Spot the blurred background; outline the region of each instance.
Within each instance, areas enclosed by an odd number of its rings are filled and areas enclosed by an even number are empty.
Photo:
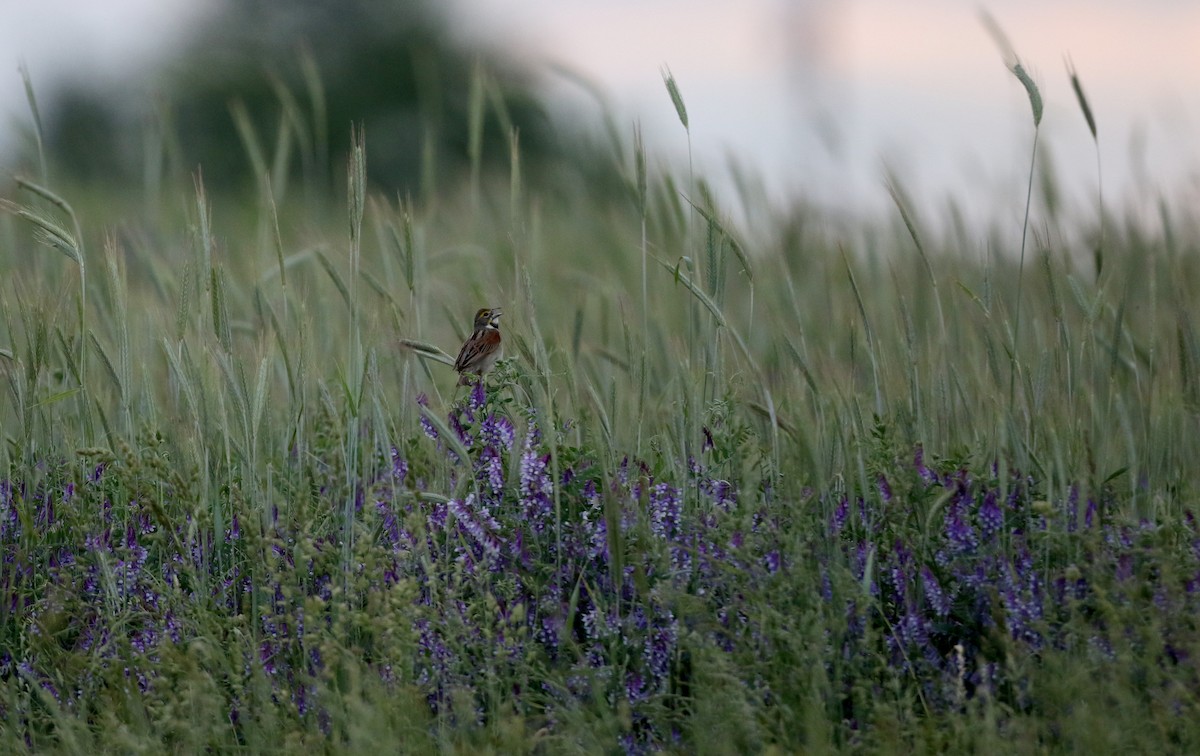
[[[952,198],[966,217],[1006,223],[1023,208],[1032,126],[1026,94],[1005,67],[974,3],[945,0],[652,0],[471,0],[382,2],[117,0],[107,2],[0,0],[0,177],[38,170],[32,120],[18,66],[23,60],[38,96],[48,158],[56,178],[141,182],[150,168],[190,173],[200,164],[210,186],[234,186],[249,175],[246,130],[259,134],[268,158],[281,119],[307,120],[297,133],[297,170],[342,182],[351,121],[365,125],[372,184],[397,191],[419,191],[423,166],[435,160],[443,183],[468,166],[468,104],[473,69],[486,68],[504,116],[484,128],[484,158],[506,167],[509,124],[519,129],[522,156],[534,179],[569,180],[602,192],[608,181],[597,155],[640,123],[651,159],[685,166],[689,156],[719,192],[745,181],[761,182],[762,196],[781,204],[800,200],[852,216],[890,212],[882,177],[888,169],[900,176],[918,206],[935,212]],[[991,10],[1043,92],[1042,175],[1065,206],[1095,212],[1096,152],[1068,80],[1067,60],[1075,65],[1097,119],[1106,206],[1151,214],[1163,198],[1189,205],[1200,195],[1200,4],[1171,0],[1012,0]],[[667,68],[677,79],[688,110],[690,135],[684,132],[662,82]]]

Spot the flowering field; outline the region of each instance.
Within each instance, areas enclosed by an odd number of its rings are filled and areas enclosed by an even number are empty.
[[[987,257],[966,234],[924,226],[896,190],[897,218],[849,228],[806,207],[778,208],[744,187],[745,220],[735,223],[699,181],[650,168],[639,144],[613,158],[629,179],[629,196],[598,201],[581,188],[545,193],[513,176],[477,180],[457,196],[400,203],[370,194],[359,140],[342,189],[283,197],[280,179],[252,197],[209,198],[199,176],[167,176],[154,204],[26,179],[15,186],[0,225],[3,469],[0,491],[0,743],[2,751],[462,752],[1059,751],[1200,751],[1200,528],[1196,460],[1200,458],[1197,221],[1164,208],[1156,224],[1111,219],[1100,229],[1096,207],[1067,217],[1034,200],[1047,239],[1024,244],[1012,228],[993,231],[1002,253]],[[445,359],[477,306],[503,306],[507,357],[483,382],[457,390]]]

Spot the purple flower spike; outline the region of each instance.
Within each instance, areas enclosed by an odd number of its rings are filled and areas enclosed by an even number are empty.
[[[926,467],[923,460],[923,446],[917,445],[914,455],[914,467],[921,478],[927,483],[938,483],[938,478],[936,474]]]
[[[921,570],[921,576],[926,598],[936,614],[941,618],[946,618],[951,610],[951,602],[931,569],[927,566],[923,566]]]
[[[470,396],[469,407],[474,412],[481,412],[485,406],[486,398],[486,394],[484,385],[484,381],[481,379],[475,382]]]
[[[1079,490],[1077,485],[1071,485],[1066,506],[1067,532],[1075,532],[1078,528],[1078,506]]]
[[[499,555],[503,542],[497,534],[500,527],[499,523],[482,507],[475,507],[476,501],[474,494],[469,494],[464,501],[453,500],[448,503],[449,510],[459,524],[482,549],[484,553],[493,558]]]
[[[519,492],[524,515],[531,521],[535,532],[542,532],[553,509],[553,482],[548,470],[549,455],[542,455],[536,445],[538,435],[535,423],[531,418],[520,463],[520,477]]]
[[[971,553],[978,547],[978,536],[963,510],[962,504],[956,502],[952,504],[945,518],[945,531],[946,537],[954,546],[956,551],[963,553]]]
[[[651,521],[650,526],[653,533],[660,538],[669,539],[674,537],[678,533],[680,518],[680,491],[665,483],[659,483],[651,489],[649,506]]]
[[[473,445],[474,440],[468,428],[463,424],[462,413],[458,412],[451,412],[448,418],[449,424],[451,428],[455,433],[464,447],[471,449]],[[473,418],[468,418],[468,423],[472,422]]]
[[[844,528],[849,512],[849,501],[847,497],[843,495],[830,519],[829,529],[831,534],[838,534]]]
[[[994,489],[987,492],[979,511],[979,518],[984,540],[988,541],[1003,529],[1003,514],[998,504],[998,494]]]
[[[507,451],[511,449],[515,440],[515,430],[512,423],[507,417],[492,413],[482,422],[480,432],[481,438],[485,446],[492,447],[494,451],[502,450]]]
[[[408,472],[408,467],[407,462],[401,457],[397,448],[393,445],[391,448],[392,471],[393,479],[398,483],[402,483],[406,477]]]
[[[431,440],[436,441],[440,438],[436,428],[423,412],[421,413],[420,422],[423,432]],[[419,406],[423,408],[428,408],[428,398],[426,394],[421,393],[416,396],[416,401]]]

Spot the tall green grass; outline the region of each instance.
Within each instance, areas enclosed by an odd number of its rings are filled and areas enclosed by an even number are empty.
[[[779,212],[740,197],[751,214],[741,226],[703,180],[653,163],[639,136],[613,156],[614,170],[630,177],[628,197],[596,199],[583,187],[541,187],[527,182],[514,130],[507,177],[481,172],[478,139],[471,139],[472,175],[458,188],[427,178],[428,193],[399,201],[371,193],[362,134],[356,135],[344,187],[332,194],[287,170],[299,152],[319,149],[321,117],[283,96],[272,158],[234,106],[256,189],[242,197],[209,197],[201,175],[147,175],[158,212],[148,215],[133,191],[20,179],[0,226],[0,368],[4,376],[2,469],[23,493],[8,497],[23,534],[7,554],[38,571],[6,574],[1,706],[7,748],[284,750],[400,746],[405,750],[612,750],[633,728],[629,704],[600,697],[559,708],[551,722],[506,700],[512,681],[560,683],[534,655],[495,673],[493,691],[453,690],[490,701],[478,722],[432,710],[421,681],[396,651],[395,685],[379,678],[364,649],[417,652],[415,583],[373,594],[366,577],[386,559],[364,490],[381,495],[398,450],[417,479],[390,493],[418,510],[468,496],[473,482],[445,464],[422,433],[423,421],[460,460],[471,456],[444,417],[464,394],[444,360],[458,349],[477,307],[503,305],[507,353],[488,398],[518,421],[537,418],[552,481],[586,461],[606,485],[642,461],[645,481],[671,481],[697,502],[696,459],[740,489],[733,537],[763,511],[775,519],[791,571],[758,586],[745,607],[771,656],[731,656],[692,638],[687,691],[655,704],[689,750],[818,749],[1064,749],[1196,744],[1195,695],[1184,676],[1158,664],[1157,620],[1137,629],[1147,598],[1099,602],[1109,625],[1131,630],[1105,660],[1070,647],[1025,655],[1000,636],[1002,674],[1031,691],[981,694],[980,664],[957,706],[939,709],[916,674],[893,675],[881,659],[843,659],[824,639],[846,630],[843,601],[869,602],[870,574],[828,568],[835,602],[820,600],[821,570],[843,558],[824,529],[842,499],[882,507],[879,478],[904,479],[916,448],[947,470],[969,470],[1009,492],[1033,478],[1048,523],[1072,496],[1101,501],[1107,523],[1155,528],[1145,563],[1182,580],[1189,567],[1183,515],[1198,495],[1200,349],[1193,292],[1198,278],[1196,218],[1165,217],[1162,228],[1110,219],[1039,218],[1031,168],[1027,216],[1050,233],[991,250],[914,217],[900,176],[890,177],[897,218],[854,229],[800,206]],[[143,695],[95,652],[85,652],[53,579],[59,551],[77,549],[111,506],[120,533],[140,501],[157,523],[153,545],[213,544],[211,570],[182,568],[173,579],[191,588],[200,606],[178,605],[189,638],[155,662],[164,677]],[[295,714],[255,657],[263,632],[254,619],[294,596],[323,626],[311,630],[327,671],[317,676],[326,724]],[[435,606],[464,602],[483,627],[499,627],[502,598],[457,575],[427,586]],[[947,497],[904,494],[894,541],[917,544],[939,529]],[[644,556],[636,534],[618,535],[622,508],[615,493],[602,495],[615,583]],[[564,537],[580,515],[575,491],[553,487],[553,570],[561,570]],[[1034,558],[1062,573],[1099,545],[1063,532]],[[272,556],[283,550],[341,577],[326,598]],[[257,586],[279,583],[282,599],[255,587],[228,618],[217,607],[221,575]],[[137,619],[120,598],[118,565],[97,565],[115,625]],[[70,485],[78,498],[65,497],[56,528],[38,526],[33,492],[58,492]],[[84,716],[45,691],[82,679],[100,693]],[[504,119],[481,71],[471,97],[472,134],[485,117]],[[1103,254],[1044,242],[1095,234],[1103,221]],[[700,639],[713,620],[695,608],[690,632]],[[688,127],[679,86],[667,75],[668,92]],[[684,614],[697,598],[658,593]],[[1085,634],[1091,626],[1081,611],[1062,626]],[[16,668],[35,649],[43,666],[35,673]],[[520,474],[516,452],[504,461],[510,482]],[[99,488],[86,488],[98,465],[106,470]],[[1199,653],[1190,635],[1175,643]],[[242,719],[230,724],[231,697]]]

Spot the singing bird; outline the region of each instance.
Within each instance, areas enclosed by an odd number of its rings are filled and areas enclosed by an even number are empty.
[[[455,371],[461,374],[457,385],[467,385],[471,383],[470,374],[481,376],[493,367],[496,361],[500,359],[503,351],[499,323],[502,312],[500,308],[482,308],[475,314],[473,331],[463,345],[454,364]]]

